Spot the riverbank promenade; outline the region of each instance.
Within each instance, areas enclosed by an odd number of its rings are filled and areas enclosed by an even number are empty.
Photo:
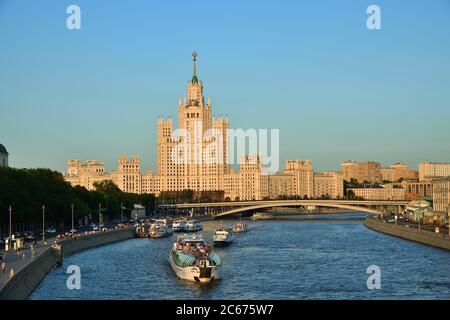
[[[133,227],[107,230],[81,234],[76,237],[57,240],[56,242],[60,247],[60,252],[51,247],[55,243],[56,238],[48,239],[46,244],[38,244],[32,249],[28,247],[15,252],[11,251],[7,253],[2,252],[4,262],[6,264],[5,269],[0,275],[0,300],[19,300],[26,299],[34,290],[51,270],[60,262],[62,258],[74,253],[95,247],[129,239],[134,236]]]
[[[419,227],[417,224],[407,223],[401,223],[389,222],[385,220],[378,219],[374,217],[368,216],[365,220],[364,224],[367,228],[393,236],[428,245],[447,250],[450,250],[450,236],[447,228],[440,228],[439,232],[427,225]]]

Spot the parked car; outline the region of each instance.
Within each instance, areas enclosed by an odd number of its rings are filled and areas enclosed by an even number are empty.
[[[30,231],[28,231],[24,233],[25,241],[26,242],[33,242],[35,237],[34,238],[34,233]]]
[[[49,234],[54,234],[56,233],[56,229],[51,227],[48,228],[44,231]]]
[[[99,227],[95,224],[91,224],[91,227],[93,231],[98,231],[99,229]]]

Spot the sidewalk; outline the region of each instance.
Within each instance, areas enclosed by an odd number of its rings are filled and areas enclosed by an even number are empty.
[[[50,247],[52,242],[45,245],[36,245],[32,251],[29,247],[25,249],[16,252],[10,251],[6,253],[4,249],[0,251],[2,256],[3,256],[3,260],[6,264],[5,269],[0,275],[0,291],[9,280],[11,276],[11,270],[15,274],[28,264],[31,261],[38,256],[48,248]]]

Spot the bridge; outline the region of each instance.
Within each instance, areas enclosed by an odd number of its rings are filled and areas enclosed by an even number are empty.
[[[200,210],[205,211],[211,214],[215,217],[220,217],[271,208],[282,207],[326,207],[344,209],[355,212],[366,212],[372,214],[383,214],[389,211],[400,212],[408,205],[409,201],[385,200],[263,200],[261,201],[220,202],[206,203],[193,203],[171,204],[160,204],[157,208],[164,209],[175,209]]]

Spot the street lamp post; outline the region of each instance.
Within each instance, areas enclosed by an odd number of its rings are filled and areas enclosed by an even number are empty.
[[[418,230],[421,230],[421,226],[420,222],[421,218],[420,213],[418,215]]]
[[[447,208],[447,221],[448,231],[448,235],[450,235],[450,203],[449,201]]]
[[[100,228],[101,220],[101,203],[99,203],[99,220],[98,224],[99,222],[99,226]]]
[[[123,203],[121,203],[120,206],[121,220],[121,224],[123,224]]]
[[[43,218],[42,223],[42,241],[44,245],[45,243],[45,205],[42,205],[42,220]]]
[[[12,207],[10,204],[9,209],[9,237],[11,240],[12,234]]]
[[[71,204],[71,215],[72,221],[71,225],[72,225],[71,231],[72,235],[74,231],[73,232],[74,228],[74,204]]]

